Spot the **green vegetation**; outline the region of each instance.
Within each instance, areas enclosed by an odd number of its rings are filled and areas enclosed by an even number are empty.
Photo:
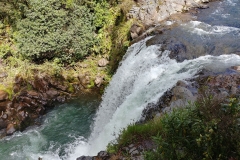
[[[7,90],[11,90],[16,76],[20,76],[24,79],[32,80],[35,74],[42,75],[48,75],[56,77],[61,76],[65,78],[71,83],[75,83],[79,74],[88,75],[90,78],[89,89],[95,86],[94,81],[97,76],[104,77],[103,85],[107,85],[110,80],[112,75],[117,67],[129,44],[130,38],[129,30],[133,21],[127,21],[126,14],[134,2],[133,0],[122,0],[121,3],[116,0],[83,0],[79,1],[73,0],[51,0],[47,1],[41,0],[0,0],[0,66],[1,64],[0,73],[7,73],[7,76],[0,79],[3,88],[7,86]],[[100,69],[97,63],[100,58],[105,58],[111,61],[110,66]],[[73,90],[70,86],[68,90]]]
[[[14,37],[18,45],[19,51],[23,58],[27,58],[37,62],[45,60],[50,60],[57,57],[61,59],[64,62],[69,62],[76,61],[80,59],[86,55],[90,53],[92,46],[96,43],[94,34],[95,26],[92,25],[93,15],[87,7],[78,5],[74,3],[71,5],[69,3],[64,7],[62,2],[58,0],[40,0],[38,1],[29,1],[29,8],[26,7],[24,14],[25,18],[18,21],[16,27],[16,32]],[[71,8],[67,7],[71,6]]]
[[[33,0],[27,1],[5,1],[0,3],[8,6],[0,13],[1,19],[1,24],[7,25],[10,24],[13,28],[10,37],[14,38],[17,52],[14,56],[23,59],[28,59],[33,62],[42,63],[46,60],[52,60],[57,57],[62,63],[69,64],[81,60],[86,56],[92,54],[106,54],[115,61],[115,56],[118,59],[116,63],[118,63],[129,44],[130,38],[129,30],[131,26],[132,22],[127,21],[126,15],[134,3],[132,0],[123,0],[120,5],[115,2],[117,1],[97,0],[85,0],[81,1],[69,0],[51,0],[47,1],[41,0],[37,1]],[[9,20],[12,17],[16,18]]]
[[[214,160],[217,159],[221,160],[230,159],[240,159],[240,136],[239,138],[240,130],[240,108],[239,101],[235,98],[231,98],[227,100],[222,100],[221,97],[214,97],[208,96],[200,99],[195,103],[185,108],[174,110],[172,113],[166,114],[145,124],[130,125],[127,129],[123,130],[117,141],[117,144],[110,144],[107,149],[111,152],[117,152],[123,147],[133,143],[137,143],[146,140],[153,140],[157,146],[156,151],[152,150],[145,153],[145,158],[150,160],[161,159],[198,159],[210,159]]]

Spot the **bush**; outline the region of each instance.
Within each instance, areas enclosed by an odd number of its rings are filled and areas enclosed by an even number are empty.
[[[131,144],[136,144],[143,141],[152,139],[157,146],[156,150],[152,150],[145,153],[145,159],[150,160],[181,160],[190,159],[200,160],[204,159],[209,160],[221,160],[240,159],[240,107],[238,99],[234,98],[231,98],[227,100],[217,97],[208,96],[200,98],[196,103],[190,105],[185,108],[177,109],[172,112],[150,121],[144,124],[137,124],[128,126],[119,136],[116,144],[112,143],[108,145],[108,151],[117,153],[122,148]]]
[[[41,0],[30,0],[29,3],[29,7],[25,9],[24,15],[26,18],[19,20],[16,27],[17,31],[14,36],[19,48],[20,52],[24,58],[30,59],[34,61],[40,62],[46,59],[50,60],[56,57],[60,58],[63,62],[70,62],[78,60],[82,58],[91,52],[91,47],[96,43],[94,31],[95,31],[95,27],[93,25],[93,15],[87,7],[78,5],[71,1],[66,1],[66,3],[56,0],[47,0],[49,1]]]
[[[158,136],[154,136],[154,141],[158,144],[158,148],[156,152],[151,152],[147,154],[146,159],[200,159],[210,159],[214,160],[219,159],[223,160],[228,159],[240,159],[240,129],[239,124],[240,112],[240,106],[238,100],[235,98],[230,99],[226,105],[223,99],[208,97],[202,99],[195,103],[194,107],[189,107],[186,109],[181,109],[177,110],[170,114],[163,117],[161,121],[163,128]]]

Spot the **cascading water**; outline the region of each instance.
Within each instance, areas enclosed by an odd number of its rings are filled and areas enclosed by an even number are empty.
[[[64,121],[59,124],[52,119],[46,122],[43,126],[32,129],[21,134],[16,134],[9,138],[0,141],[0,145],[4,146],[5,144],[14,143],[10,145],[16,145],[0,151],[1,155],[4,155],[4,159],[36,159],[40,156],[45,160],[56,160],[60,159],[73,160],[82,155],[96,155],[100,150],[104,150],[109,142],[115,139],[118,135],[121,129],[125,128],[128,124],[133,123],[140,119],[142,111],[147,104],[156,102],[161,95],[167,90],[175,85],[177,81],[191,78],[200,70],[204,68],[216,72],[224,72],[226,68],[240,64],[240,56],[230,53],[240,53],[240,36],[239,21],[233,22],[223,16],[227,16],[226,9],[231,10],[230,6],[236,10],[240,10],[239,0],[226,0],[217,7],[217,11],[206,13],[210,18],[201,17],[196,21],[189,22],[171,30],[166,36],[177,37],[179,42],[186,41],[191,50],[187,50],[193,55],[197,52],[203,51],[205,56],[201,56],[195,59],[178,62],[174,59],[170,59],[168,50],[163,51],[161,44],[147,46],[146,43],[151,37],[144,40],[133,45],[129,48],[112,80],[106,90],[99,108],[95,116],[91,131],[90,126],[94,111],[91,109],[87,111],[80,111],[74,114],[78,107],[60,113],[68,117],[74,117],[74,119],[67,121],[62,117],[55,121]],[[58,134],[64,132],[65,129],[68,138],[59,144],[57,138],[61,141],[65,135]],[[217,52],[226,53],[229,55],[213,56],[205,54],[213,54]],[[53,132],[50,128],[56,127],[56,132],[51,134],[48,132]],[[239,12],[232,12],[230,17],[236,18],[235,14]],[[81,131],[74,133],[74,128],[79,128]],[[59,117],[58,112],[49,115]],[[218,20],[218,23],[214,24],[211,19]],[[198,49],[195,45],[204,46]],[[221,26],[221,20],[225,26]],[[82,110],[86,104],[79,104],[83,106]],[[85,129],[89,133],[83,133]],[[76,121],[75,125],[70,124]],[[225,10],[220,9],[225,7]]]
[[[174,60],[168,57],[169,51],[162,52],[159,50],[160,46],[156,45],[148,47],[147,48],[145,42],[147,39],[130,47],[124,59],[112,80],[104,95],[103,100],[97,113],[93,130],[89,139],[86,143],[78,146],[73,154],[72,154],[70,159],[73,159],[81,155],[96,155],[100,150],[104,150],[109,142],[115,139],[121,129],[127,126],[128,124],[133,123],[141,117],[142,111],[147,104],[156,102],[163,93],[176,84],[178,80],[182,80],[193,77],[200,69],[204,68],[220,72],[231,66],[240,64],[240,57],[237,55],[224,55],[217,57],[209,56],[205,56],[192,60],[188,60],[178,63]]]
[[[110,84],[106,90],[101,104],[96,116],[95,121],[91,135],[87,142],[76,147],[70,156],[70,160],[83,155],[95,155],[101,150],[106,149],[106,145],[111,141],[114,140],[121,130],[129,124],[138,120],[141,116],[142,111],[147,104],[156,102],[161,95],[168,89],[174,86],[178,80],[181,80],[193,77],[197,72],[203,68],[216,72],[224,72],[226,68],[240,64],[240,57],[234,54],[217,56],[216,57],[208,55],[191,60],[186,60],[178,64],[175,60],[169,58],[169,51],[161,51],[161,45],[154,45],[147,47],[146,42],[150,37],[138,43],[129,48]],[[220,22],[215,24],[213,22],[209,24],[198,21],[192,21],[182,25],[176,29],[173,29],[168,36],[179,36],[182,41],[187,40],[193,49],[191,54],[194,55],[194,45],[198,44],[203,45],[204,49],[199,51],[204,52],[203,55],[219,52],[223,54],[236,53],[240,53],[240,46],[238,43],[240,40],[240,36],[239,21],[234,21],[225,18],[224,15],[228,14],[234,17],[234,20],[238,19],[238,16],[233,16],[239,12],[240,7],[237,0],[226,0],[228,1],[221,2],[216,11],[206,12],[211,18]],[[207,16],[203,16],[198,19],[200,20],[208,22]],[[239,11],[237,12],[231,12],[231,7]],[[220,25],[223,20],[223,24],[227,26]],[[221,9],[225,7],[225,11]],[[212,47],[213,49],[208,49]]]

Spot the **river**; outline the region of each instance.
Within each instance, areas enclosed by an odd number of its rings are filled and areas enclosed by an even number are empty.
[[[178,80],[182,80],[192,78],[199,71],[204,68],[214,72],[223,72],[231,66],[240,65],[240,28],[240,0],[226,0],[224,1],[211,3],[210,9],[201,10],[196,20],[185,23],[157,37],[149,37],[131,46],[124,57],[110,83],[106,89],[101,102],[95,97],[88,98],[84,97],[70,101],[67,103],[59,105],[43,117],[40,121],[43,125],[30,127],[25,131],[16,133],[12,136],[6,137],[0,141],[1,155],[1,159],[11,160],[16,159],[21,160],[28,159],[33,160],[41,157],[45,160],[56,160],[60,159],[73,160],[82,155],[96,155],[100,150],[104,150],[109,142],[114,140],[122,129],[131,123],[133,123],[140,119],[142,111],[147,104],[156,102],[161,95],[168,89],[174,86]],[[178,55],[178,61],[169,57],[170,51],[163,49],[163,44],[158,42],[171,40],[174,36],[174,41],[185,46],[184,55]],[[156,41],[151,45],[146,45],[150,41]]]

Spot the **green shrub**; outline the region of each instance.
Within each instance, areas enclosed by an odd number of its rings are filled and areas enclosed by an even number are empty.
[[[240,106],[238,101],[235,97],[231,99],[226,103],[223,99],[208,97],[207,98],[203,98],[197,102],[196,102],[194,106],[183,109],[175,110],[173,113],[163,116],[161,120],[163,127],[160,134],[154,137],[154,139],[158,145],[157,151],[146,154],[146,159],[184,159],[209,159],[214,160],[219,159],[223,160],[228,159],[240,159],[240,129],[239,124],[240,112]]]
[[[216,97],[208,96],[200,99],[196,102],[184,108],[176,109],[171,113],[165,114],[160,117],[143,124],[139,124],[131,125],[122,131],[118,138],[116,143],[110,143],[107,148],[111,152],[118,152],[122,148],[132,144],[136,144],[146,140],[152,139],[157,146],[156,150],[153,150],[145,152],[145,159],[150,160],[184,160],[188,159],[203,160],[201,159],[210,160],[240,159],[240,107],[238,99],[234,98],[231,98],[227,100]]]
[[[95,38],[93,22],[93,15],[87,7],[78,5],[71,1],[64,3],[60,1],[56,0],[30,0],[29,3],[29,8],[25,8],[25,17],[27,18],[22,19],[17,22],[17,31],[15,34],[15,39],[18,45],[19,50],[23,57],[30,59],[34,61],[42,61],[46,59],[51,59],[58,56],[62,61],[67,62],[75,61],[80,59],[91,52],[91,47],[96,43]]]

